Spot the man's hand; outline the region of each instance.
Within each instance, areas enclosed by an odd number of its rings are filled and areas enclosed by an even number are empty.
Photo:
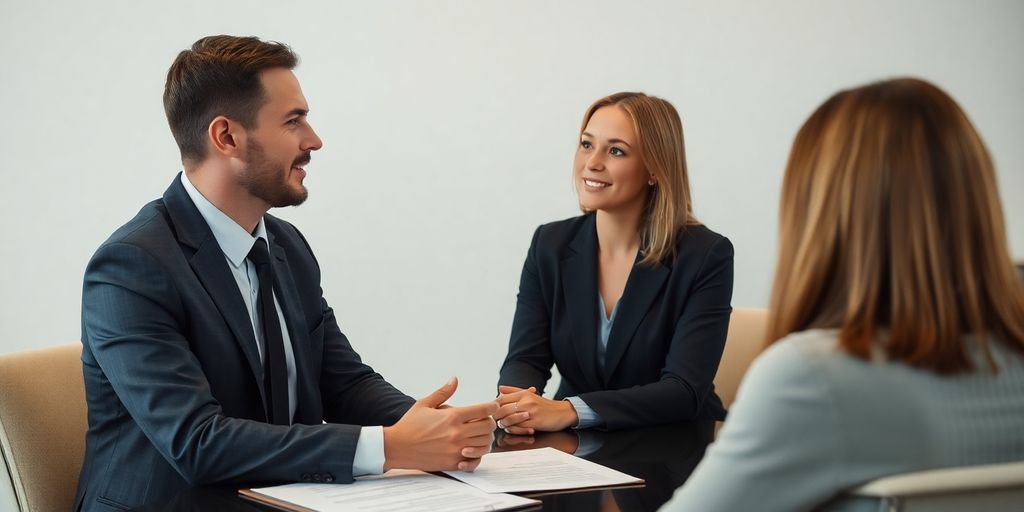
[[[383,429],[385,458],[384,470],[399,468],[427,471],[455,470],[472,471],[480,462],[480,458],[490,451],[496,422],[492,418],[499,406],[494,401],[466,407],[451,407],[443,404],[455,393],[458,382],[454,376],[450,381],[436,391],[416,402],[396,424]]]
[[[510,434],[519,435],[531,435],[538,431],[558,431],[576,425],[579,420],[575,410],[570,402],[563,400],[550,400],[536,394],[536,389],[532,387],[526,389],[510,386],[499,386],[500,395],[497,400],[500,407],[494,417],[498,422],[498,426]]]

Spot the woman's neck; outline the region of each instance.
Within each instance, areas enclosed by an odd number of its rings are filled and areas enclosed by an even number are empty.
[[[639,248],[640,240],[640,231],[642,216],[642,209],[631,209],[626,211],[617,211],[613,212],[602,210],[596,211],[596,228],[598,240],[598,251],[605,256],[634,258]]]

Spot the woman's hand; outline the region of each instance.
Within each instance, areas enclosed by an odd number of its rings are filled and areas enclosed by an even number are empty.
[[[579,436],[575,431],[569,430],[555,432],[546,432],[535,435],[521,435],[499,434],[496,438],[497,451],[511,451],[551,447],[573,455],[579,447]]]
[[[550,400],[536,394],[536,388],[532,387],[525,389],[509,386],[499,386],[500,395],[497,400],[499,407],[498,412],[494,417],[499,428],[503,428],[507,433],[517,435],[531,435],[536,431],[558,431],[578,424],[578,418],[575,410],[569,401]]]

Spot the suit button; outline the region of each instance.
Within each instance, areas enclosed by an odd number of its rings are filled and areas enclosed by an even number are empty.
[[[324,482],[329,483],[333,482],[334,478],[332,474],[328,473],[324,475],[323,480]]]
[[[301,481],[306,482],[312,481],[311,480],[311,475],[308,473],[302,473],[300,479],[301,477]]]
[[[321,478],[321,474],[317,474],[319,473],[313,475],[313,480],[316,482],[320,482],[322,477]]]

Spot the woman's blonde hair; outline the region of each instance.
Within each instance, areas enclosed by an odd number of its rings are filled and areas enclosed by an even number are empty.
[[[852,356],[868,359],[875,344],[891,359],[939,373],[954,373],[974,370],[962,336],[972,333],[992,369],[996,369],[987,341],[989,335],[1017,351],[1024,352],[1024,287],[1018,279],[1008,253],[1004,222],[992,161],[977,131],[953,99],[932,84],[916,79],[897,79],[839,92],[817,109],[798,132],[789,158],[780,201],[780,246],[769,321],[769,343],[793,332],[813,328],[839,328],[839,345]]]
[[[650,187],[645,205],[640,236],[642,260],[640,264],[652,266],[674,257],[677,233],[685,226],[700,224],[693,213],[691,194],[688,180],[682,124],[676,109],[667,100],[634,92],[620,92],[597,100],[586,111],[580,129],[581,137],[594,113],[601,108],[611,106],[620,107],[632,121],[639,146],[638,154],[647,171],[655,177],[656,184]],[[581,209],[587,214],[591,211],[581,205]]]

